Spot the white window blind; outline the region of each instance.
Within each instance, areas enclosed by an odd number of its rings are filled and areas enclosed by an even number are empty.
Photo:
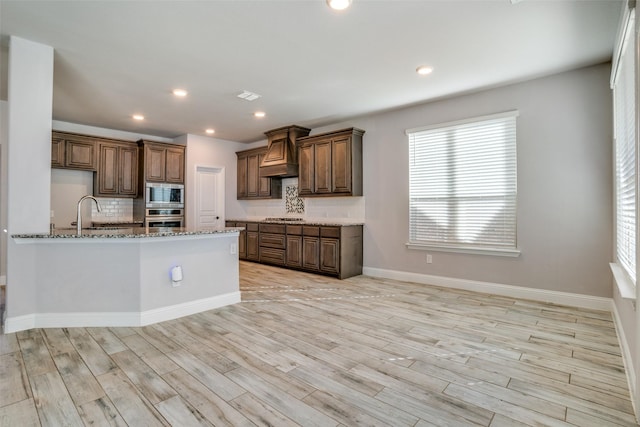
[[[516,224],[517,180],[516,153],[516,111],[501,114],[407,131],[409,142],[410,206],[410,244],[421,244],[446,247],[478,249],[489,248],[515,249],[517,245]]]
[[[633,283],[635,283],[636,271],[636,161],[635,124],[635,85],[634,62],[634,21],[632,13],[625,29],[625,34],[613,81],[614,107],[614,121],[616,184],[616,256],[618,262],[628,274]]]

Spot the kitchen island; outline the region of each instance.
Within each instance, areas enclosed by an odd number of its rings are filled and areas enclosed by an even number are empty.
[[[74,230],[54,230],[50,233],[13,235],[10,240],[13,269],[8,273],[8,282],[5,327],[5,333],[41,327],[136,326],[142,326],[240,302],[237,244],[241,228],[181,229],[141,228],[84,230],[79,234]],[[182,278],[175,274],[171,275],[173,268],[180,266]]]

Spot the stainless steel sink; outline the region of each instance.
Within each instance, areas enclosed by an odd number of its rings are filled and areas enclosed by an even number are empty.
[[[83,228],[83,230],[123,230],[128,228],[126,227],[85,227],[87,228]]]
[[[83,227],[82,230],[92,231],[101,230],[107,231],[120,230],[125,230],[128,228],[126,227]],[[76,228],[68,228],[64,227],[66,228],[56,228],[53,230],[60,230],[65,231],[72,230],[76,230]]]

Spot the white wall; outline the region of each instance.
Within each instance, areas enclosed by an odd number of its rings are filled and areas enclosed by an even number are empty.
[[[8,140],[8,105],[6,101],[0,101],[0,284],[6,284],[7,239],[7,233],[5,231],[7,228],[7,193],[8,189],[7,178]]]
[[[51,127],[53,79],[53,48],[12,36],[10,40],[8,82],[8,108],[7,211],[8,234],[49,232]],[[35,309],[35,296],[33,290],[19,286],[26,281],[33,279],[35,265],[25,265],[17,251],[13,239],[9,238],[7,244],[7,305],[6,316],[10,317],[12,309],[25,310]]]
[[[316,129],[313,133],[354,126],[364,129],[363,155],[364,193],[366,201],[366,223],[364,231],[364,263],[365,267],[605,297],[611,297],[612,279],[608,264],[611,260],[612,240],[612,140],[611,95],[608,83],[611,65],[603,64],[522,83],[397,110]],[[517,122],[518,178],[518,245],[522,252],[518,258],[433,252],[433,264],[426,264],[426,252],[406,249],[408,237],[408,156],[406,129],[507,111],[515,109],[520,112]]]
[[[52,128],[55,130],[83,134],[108,138],[120,139],[128,141],[137,141],[141,139],[149,139],[154,141],[172,143],[175,141],[171,138],[159,137],[151,135],[112,129],[104,128],[73,123],[56,120],[52,120]]]
[[[231,218],[237,216],[245,217],[240,203],[237,199],[237,159],[235,152],[245,149],[246,145],[240,143],[208,137],[189,134],[178,138],[174,141],[186,144],[185,184],[187,198],[185,204],[187,226],[194,226],[196,222],[196,199],[190,195],[196,195],[195,180],[197,166],[214,167],[224,168],[225,180],[225,218]]]
[[[9,113],[8,164],[8,225],[9,233],[47,232],[49,228],[50,170],[53,76],[53,48],[12,36],[10,40],[8,90]]]
[[[83,196],[93,194],[93,172],[52,168],[51,171],[51,210],[53,214],[50,221],[58,228],[71,227],[71,223],[77,219],[77,203]],[[83,210],[83,224],[87,224],[91,211],[91,207],[89,203],[84,203],[82,208]]]

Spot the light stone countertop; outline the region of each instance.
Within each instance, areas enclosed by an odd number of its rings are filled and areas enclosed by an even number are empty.
[[[245,228],[239,227],[207,228],[196,229],[192,228],[146,228],[142,227],[126,228],[112,228],[107,227],[100,229],[83,229],[81,234],[77,234],[76,228],[55,229],[50,233],[16,234],[10,236],[15,239],[79,239],[112,238],[152,238],[213,235],[214,234],[232,233],[241,231]]]
[[[232,218],[225,221],[234,222],[249,222],[271,224],[301,225],[322,226],[361,226],[366,225],[361,221],[353,221],[333,219],[325,218],[327,219],[315,219],[291,220],[278,219],[256,218],[252,218],[238,219]]]

